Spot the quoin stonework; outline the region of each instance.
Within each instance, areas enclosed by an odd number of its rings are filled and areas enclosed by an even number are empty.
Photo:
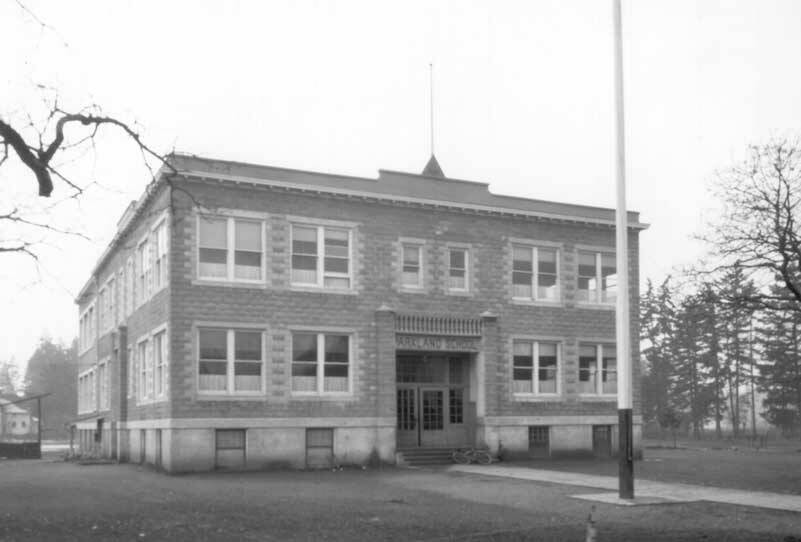
[[[506,456],[610,455],[617,449],[614,212],[609,209],[494,195],[485,183],[446,178],[433,155],[422,175],[381,170],[377,178],[359,178],[173,154],[143,195],[122,214],[116,234],[78,296],[80,336],[79,404],[75,427],[80,448],[123,461],[150,463],[171,473],[219,468],[297,468],[377,462],[396,463],[420,450],[481,446]],[[638,360],[638,234],[645,227],[631,211],[628,229],[632,358]],[[640,443],[639,389],[635,389],[635,450]]]

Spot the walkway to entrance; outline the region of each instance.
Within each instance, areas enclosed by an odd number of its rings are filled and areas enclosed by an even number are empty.
[[[635,480],[635,496],[663,499],[674,502],[705,501],[746,506],[752,506],[794,512],[801,512],[801,496],[755,491],[749,491],[683,484],[678,484],[640,480]],[[465,465],[457,465],[449,468],[450,471],[559,484],[603,489],[617,492],[618,482],[617,477],[592,475],[521,467]],[[601,498],[596,500],[609,501]]]

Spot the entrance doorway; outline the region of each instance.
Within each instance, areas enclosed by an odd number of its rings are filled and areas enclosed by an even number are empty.
[[[458,354],[454,355],[411,353],[400,353],[397,357],[397,448],[436,447],[455,447],[467,445],[472,435],[475,407],[469,400],[469,355]]]

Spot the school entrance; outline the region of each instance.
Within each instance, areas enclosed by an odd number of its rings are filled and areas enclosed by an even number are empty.
[[[472,442],[475,423],[475,403],[470,396],[470,379],[471,363],[474,353],[408,352],[398,351],[396,357],[397,404],[397,445],[399,449],[453,447],[466,446]]]

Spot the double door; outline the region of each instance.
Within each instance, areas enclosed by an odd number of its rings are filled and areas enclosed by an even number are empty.
[[[448,439],[448,405],[447,401],[449,388],[445,387],[414,385],[398,386],[397,393],[397,427],[399,447],[436,447],[449,445]]]

